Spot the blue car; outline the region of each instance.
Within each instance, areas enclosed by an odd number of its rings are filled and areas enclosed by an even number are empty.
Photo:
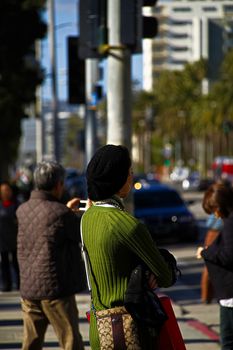
[[[153,238],[157,241],[169,240],[176,241],[196,241],[198,238],[198,227],[195,219],[193,215],[189,210],[185,203],[176,190],[166,185],[160,184],[152,184],[154,185],[146,184],[135,184],[134,195],[134,213],[137,218],[147,226]]]

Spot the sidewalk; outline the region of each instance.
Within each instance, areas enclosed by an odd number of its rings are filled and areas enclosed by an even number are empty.
[[[18,292],[8,292],[6,293],[0,293],[0,349],[21,349],[21,346],[23,334],[23,326],[21,309],[20,304],[20,297]],[[79,310],[80,320],[80,329],[83,339],[85,346],[85,350],[90,350],[89,341],[89,325],[86,318],[86,312],[89,308],[89,295],[85,294],[79,294],[76,298]],[[53,329],[50,325],[46,333],[45,341],[45,345],[42,349],[60,349],[58,343],[56,335],[54,333]]]
[[[202,260],[197,260],[195,254],[198,243],[190,246],[176,246],[170,247],[171,251],[175,254],[179,266],[182,272],[182,276],[170,290],[164,290],[165,294],[169,294],[172,300],[174,297],[173,308],[178,320],[179,326],[183,336],[187,350],[220,350],[219,339],[219,306],[216,301],[209,304],[202,304],[200,297],[200,281],[202,268],[204,264]]]
[[[185,342],[187,350],[219,350],[220,348],[218,342],[217,342],[219,329],[218,316],[218,305],[214,303],[209,305],[197,304],[190,304],[181,307],[174,303],[173,304],[174,311],[178,320],[179,326]],[[21,345],[23,330],[22,316],[20,306],[20,298],[18,292],[0,293],[0,349],[20,349]],[[88,294],[79,294],[76,299],[80,313],[80,328],[85,344],[85,350],[90,350],[88,333],[89,331],[89,325],[86,319],[85,313],[89,308],[89,304],[90,298]],[[43,349],[59,349],[57,339],[51,326],[50,326],[46,334],[46,345]]]
[[[220,350],[219,339],[219,307],[217,303],[211,304],[191,304],[181,308],[178,304],[173,304],[173,308],[182,334],[183,336],[186,347],[187,350]]]

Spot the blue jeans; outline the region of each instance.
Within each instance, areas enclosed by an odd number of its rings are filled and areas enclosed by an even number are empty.
[[[221,305],[220,306],[220,326],[221,346],[221,350],[233,350],[233,307],[225,307]]]

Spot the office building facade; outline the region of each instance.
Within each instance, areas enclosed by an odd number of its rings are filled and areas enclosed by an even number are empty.
[[[233,47],[233,1],[226,0],[218,1],[211,0],[197,1],[164,1],[160,0],[155,8],[145,8],[145,14],[154,15],[159,19],[159,34],[155,39],[151,40],[145,39],[143,42],[143,89],[149,91],[152,89],[156,79],[162,70],[181,70],[186,63],[191,63],[199,60],[202,58],[207,59],[210,73],[209,79],[216,79],[218,70],[223,58],[224,54],[228,49]]]

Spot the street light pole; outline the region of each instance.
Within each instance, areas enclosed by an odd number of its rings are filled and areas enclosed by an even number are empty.
[[[108,96],[107,103],[108,122],[107,129],[107,143],[126,145],[131,152],[131,57],[130,50],[125,46],[124,48],[121,42],[121,7],[121,0],[108,0],[108,17],[109,39],[109,46],[110,46],[108,58],[108,73],[107,96]]]
[[[59,140],[58,117],[58,99],[57,86],[56,51],[55,28],[55,19],[54,0],[50,0],[48,1],[49,11],[49,22],[50,20],[49,29],[50,59],[51,67],[52,101],[52,114],[53,128],[52,132],[53,142],[53,148],[52,152],[51,157],[58,161],[59,161]]]
[[[86,78],[85,76],[86,84],[86,105],[85,128],[85,143],[86,157],[85,162],[87,167],[87,165],[94,154],[96,150],[97,144],[97,136],[96,113],[96,101],[92,100],[97,98],[94,95],[94,89],[97,82],[99,78],[98,75],[98,59],[92,59],[88,58],[85,63],[86,73]]]
[[[123,145],[127,147],[131,154],[131,147],[132,143],[131,138],[131,53],[128,47],[122,45],[121,40],[121,12],[122,0],[108,0],[108,18],[109,38],[108,65],[107,104],[107,113],[108,117],[107,122],[107,144]],[[125,203],[128,211],[133,213],[133,198],[131,193],[128,197]]]
[[[42,105],[42,96],[41,98],[42,92],[41,94],[42,89],[39,85],[36,90],[35,114],[36,134],[36,161],[37,163],[41,161],[43,157],[43,124]],[[35,44],[36,59],[40,62],[41,60],[41,42],[42,41],[38,40]]]

